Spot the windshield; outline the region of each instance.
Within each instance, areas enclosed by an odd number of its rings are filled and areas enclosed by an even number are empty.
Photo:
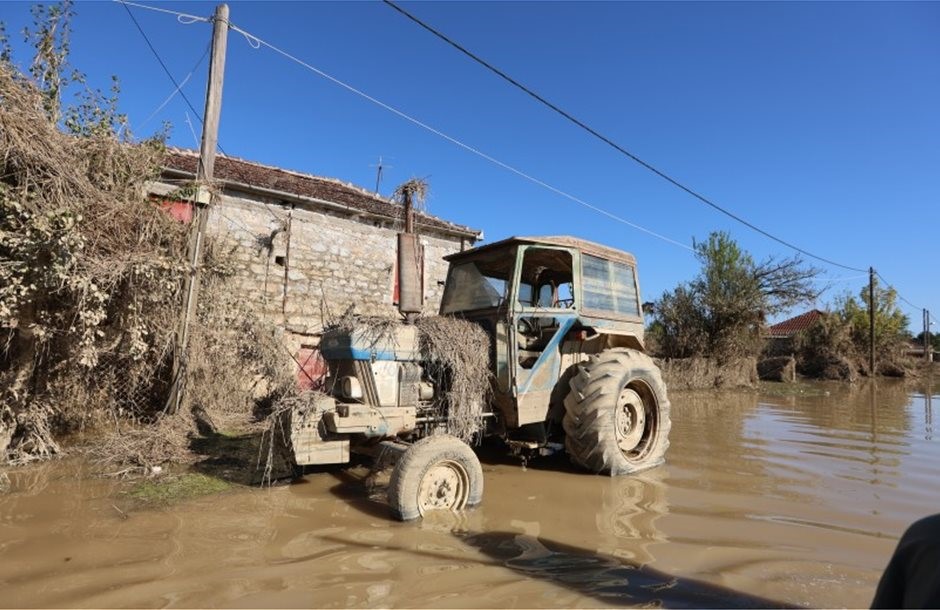
[[[442,299],[441,310],[443,314],[496,307],[503,303],[507,296],[509,280],[512,270],[513,256],[504,252],[499,256],[488,256],[469,262],[454,265],[450,270]]]

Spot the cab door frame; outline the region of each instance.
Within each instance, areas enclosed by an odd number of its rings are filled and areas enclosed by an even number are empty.
[[[508,327],[510,388],[515,404],[515,421],[506,421],[512,427],[544,421],[548,413],[550,398],[561,373],[561,353],[560,348],[564,338],[579,319],[580,300],[580,251],[565,247],[534,244],[518,246],[510,292]],[[522,274],[526,251],[533,250],[554,250],[567,253],[571,258],[572,306],[563,308],[524,306],[519,302],[522,286]],[[545,344],[537,358],[531,367],[522,367],[520,360],[521,353],[520,342],[525,335],[519,330],[523,318],[538,320],[554,319],[557,324],[555,331]],[[532,286],[533,295],[539,286]],[[546,324],[546,328],[553,326]]]

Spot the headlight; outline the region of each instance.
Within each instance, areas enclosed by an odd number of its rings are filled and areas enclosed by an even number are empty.
[[[361,399],[363,395],[361,386],[357,378],[353,376],[346,376],[340,379],[340,388],[343,398],[356,400]]]

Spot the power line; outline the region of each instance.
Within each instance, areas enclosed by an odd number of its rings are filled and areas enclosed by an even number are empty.
[[[169,103],[177,93],[182,93],[182,87],[184,87],[208,54],[211,48],[211,44],[207,44],[205,51],[190,71],[183,80],[159,106],[142,122],[138,128],[141,129]]]
[[[171,81],[179,92],[191,111],[197,116],[198,120],[202,123],[202,116],[195,108],[175,78],[172,74],[156,49],[130,9],[127,2],[123,0],[117,0],[123,6],[152,53],[159,63],[167,76]],[[161,12],[173,12],[131,3],[135,6],[139,6],[153,10],[158,10]],[[181,13],[173,13],[179,15],[184,15]]]
[[[113,0],[125,5],[135,6],[144,9],[167,14],[175,15],[180,23],[187,24],[198,22],[210,22],[211,19],[203,17],[156,7],[137,3],[126,0]]]
[[[605,216],[687,250],[694,251],[691,247],[638,225],[555,187],[499,160],[408,115],[401,111],[326,73],[252,34],[230,22],[229,27],[243,35],[250,46],[256,50],[263,45],[288,59],[399,116],[449,141],[458,146],[530,181]],[[180,22],[188,24],[198,20],[207,22],[212,20],[183,13],[122,0],[113,0],[123,5],[167,75],[178,89],[180,88],[158,53],[129,9],[128,4],[144,9],[175,15]],[[180,91],[189,107],[201,122],[201,116],[193,107],[184,93]],[[220,144],[219,149],[225,154]],[[273,211],[267,210],[274,216]]]
[[[759,233],[783,245],[809,257],[834,266],[853,271],[864,272],[868,270],[842,264],[810,252],[778,237],[760,228],[732,212],[726,209],[642,159],[561,108],[530,88],[526,86],[439,31],[425,23],[390,0],[383,0],[384,3],[424,29],[544,105],[619,152],[666,181],[714,209]]]
[[[905,303],[909,306],[916,310],[922,311],[924,309],[916,305],[915,305],[902,296],[898,290],[885,278],[876,269],[875,273],[885,284],[889,288],[895,291],[896,296],[897,295],[898,299]]]
[[[181,86],[176,80],[142,28],[128,7],[130,5],[149,10],[176,15],[180,23],[188,24],[197,21],[211,22],[211,19],[203,18],[187,14],[121,0],[114,0],[123,6],[132,20],[154,56],[176,88],[174,92],[178,91],[185,101],[187,105],[201,123],[203,122],[202,116],[194,107],[186,95]],[[216,147],[225,157],[229,157],[219,141]],[[276,214],[265,204],[265,208],[275,220],[280,221]],[[191,72],[195,70],[202,62],[211,45],[210,45]],[[184,17],[188,21],[182,21]]]
[[[229,27],[243,35],[253,48],[264,46],[316,74],[408,121],[448,141],[529,181],[598,213],[662,240],[693,252],[692,247],[655,232],[586,201],[549,184],[463,142],[352,86],[239,27],[232,23]]]

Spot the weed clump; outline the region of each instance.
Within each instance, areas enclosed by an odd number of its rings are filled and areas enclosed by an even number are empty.
[[[231,489],[232,484],[218,478],[199,473],[187,473],[179,475],[172,475],[155,479],[148,479],[137,482],[129,491],[128,495],[137,502],[142,504],[159,506],[207,495],[217,494]]]
[[[439,410],[447,417],[447,432],[467,442],[472,442],[482,430],[484,412],[491,390],[490,353],[490,339],[480,326],[466,320],[450,317],[432,316],[418,319],[417,324],[421,352],[425,367],[425,373],[440,391],[438,395]]]

